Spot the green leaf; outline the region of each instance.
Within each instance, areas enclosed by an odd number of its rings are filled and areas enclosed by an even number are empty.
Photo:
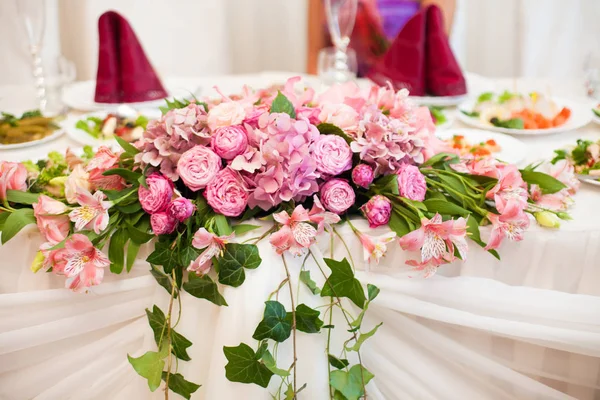
[[[270,113],[284,113],[288,114],[292,118],[296,119],[296,114],[295,109],[293,105],[285,95],[284,96],[279,90],[278,93],[271,105]]]
[[[131,204],[123,206],[119,205],[115,206],[117,210],[118,210],[122,213],[127,214],[133,214],[141,210],[141,204],[138,202],[136,202]]]
[[[323,321],[319,319],[320,312],[305,305],[306,304],[301,304],[296,307],[296,326],[297,330],[307,333],[318,333],[323,325]],[[291,325],[292,319],[292,313],[288,313],[287,316],[288,321]]]
[[[165,315],[161,309],[154,304],[152,312],[146,308],[146,313],[148,318],[149,324],[154,334],[155,342],[158,344],[161,338],[161,332],[163,335],[163,343],[168,342],[167,334],[166,319]],[[190,361],[191,359],[187,353],[187,348],[193,344],[189,340],[171,328],[171,343],[172,353],[178,358],[185,361]],[[164,332],[162,331],[164,326]]]
[[[183,247],[180,251],[179,258],[179,264],[184,267],[185,267],[189,266],[191,262],[195,260],[201,253],[201,251],[189,245]]]
[[[167,342],[161,348],[159,352],[149,351],[137,358],[133,358],[128,354],[128,360],[138,374],[147,379],[149,388],[153,392],[160,386],[161,378],[165,363],[164,359],[168,354]]]
[[[447,200],[435,199],[430,199],[423,202],[427,208],[427,211],[434,213],[438,213],[443,215],[460,216],[468,216],[471,212]]]
[[[524,181],[531,185],[536,183],[544,193],[550,194],[555,193],[565,188],[567,186],[555,178],[547,174],[541,172],[521,170],[521,175]]]
[[[338,369],[342,369],[348,366],[349,364],[348,360],[346,359],[340,359],[330,354],[329,353],[328,358],[329,362],[331,366]]]
[[[349,371],[336,370],[331,372],[330,377],[330,385],[344,396],[348,400],[357,400],[364,395],[363,385],[365,385],[375,376],[359,364],[352,366]]]
[[[221,214],[217,214],[215,217],[215,221],[217,230],[218,231],[218,235],[223,236],[228,235],[232,233],[232,230],[228,220],[225,216]]]
[[[191,394],[195,392],[201,385],[196,384],[192,382],[186,381],[182,374],[176,373],[170,373],[169,378],[168,385],[169,389],[185,398],[189,400],[191,398]],[[166,382],[167,372],[163,370],[162,375],[162,380]]]
[[[485,92],[481,94],[480,94],[477,99],[477,103],[480,103],[493,100],[494,94],[493,92]]]
[[[330,123],[321,123],[317,125],[317,128],[322,135],[326,135],[330,134],[338,136],[342,138],[349,144],[353,141],[342,129],[335,125]]]
[[[368,300],[365,304],[365,306],[356,319],[350,322],[350,326],[352,326],[351,332],[357,331],[361,327],[362,321],[370,303],[374,299],[375,299],[380,292],[379,288],[371,284],[367,284],[368,294]]]
[[[142,244],[146,243],[156,237],[154,234],[150,233],[144,232],[132,226],[127,226],[126,230],[128,235],[132,242],[134,242],[137,244]]]
[[[510,129],[524,129],[524,123],[523,119],[519,118],[513,118],[505,120],[501,120],[495,117],[491,118],[489,122],[493,125],[497,127],[505,128]]]
[[[262,260],[259,255],[258,249],[255,245],[234,243],[227,243],[224,249],[223,256],[217,259],[219,283],[235,287],[239,286],[244,282],[245,278],[244,268],[254,269],[258,267]]]
[[[124,262],[125,252],[125,246],[129,239],[128,234],[126,229],[121,228],[116,230],[111,237],[108,251],[108,255],[110,262],[111,260],[110,270],[112,273],[119,274],[121,273],[125,264]]]
[[[117,175],[125,179],[127,182],[134,183],[138,182],[138,181],[142,175],[141,173],[132,171],[128,169],[122,168],[115,168],[106,171],[101,175],[106,176],[110,176]]]
[[[153,276],[159,285],[163,287],[169,294],[170,295],[172,293],[173,289],[173,283],[171,278],[160,271],[153,265],[151,263],[151,268],[150,272]],[[175,297],[176,299],[178,293],[177,288],[175,291]]]
[[[501,104],[502,104],[513,98],[517,96],[517,94],[509,92],[509,91],[506,90],[498,96],[498,103]]]
[[[374,335],[379,328],[383,323],[379,323],[381,324],[376,325],[371,331],[361,334],[356,341],[356,343],[352,346],[346,346],[346,350],[349,351],[359,351],[363,343],[368,339]]]
[[[239,225],[235,225],[232,227],[233,231],[236,235],[236,237],[242,236],[244,234],[253,230],[260,228],[260,226],[259,225],[245,224],[237,224]]]
[[[292,384],[288,384],[285,392],[285,396],[284,400],[294,400],[295,396],[295,393]]]
[[[35,224],[36,220],[34,216],[32,208],[22,208],[11,212],[9,216],[5,220],[2,232],[1,237],[2,244],[5,244],[17,234],[21,229],[30,224]]]
[[[442,107],[429,106],[429,109],[432,117],[436,126],[443,124],[447,122],[447,118],[444,112]]]
[[[139,153],[139,150],[134,146],[118,136],[119,135],[114,135],[114,138],[123,149],[126,153],[128,153],[132,155]]]
[[[285,377],[290,375],[289,371],[282,369],[281,369],[276,366],[276,362],[271,353],[267,350],[265,350],[262,355],[261,358],[265,366],[272,372],[276,375],[280,376]]]
[[[376,188],[381,192],[390,193],[394,195],[399,195],[398,180],[398,176],[395,174],[390,174],[380,178],[375,181],[374,186]]]
[[[127,249],[126,262],[126,268],[127,272],[130,272],[133,265],[135,261],[140,248],[140,245],[132,241],[128,245]]]
[[[232,382],[249,383],[253,383],[265,388],[267,387],[271,378],[274,374],[262,363],[257,360],[255,352],[246,344],[242,343],[236,347],[230,347],[224,346],[223,350],[228,362],[225,367],[227,379]]]
[[[596,116],[600,117],[600,108],[596,109],[592,109],[592,110]]]
[[[473,111],[470,112],[466,110],[460,110],[460,112],[467,116],[472,118],[476,118],[480,116],[479,112]]]
[[[178,266],[178,257],[177,252],[171,249],[171,243],[161,242],[156,242],[154,251],[150,254],[146,260],[148,263],[162,266],[166,274],[170,274],[172,270]]]
[[[371,284],[367,284],[368,298],[369,302],[373,301],[378,295],[380,293],[380,289],[376,286]]]
[[[198,298],[205,299],[219,306],[226,306],[228,305],[225,299],[219,292],[217,284],[207,275],[198,276],[193,272],[189,274],[188,282],[183,285],[183,289],[191,295]]]
[[[473,241],[483,248],[486,246],[486,243],[481,240],[480,234],[479,225],[476,219],[472,216],[467,219],[467,229],[468,237]],[[487,251],[499,260],[500,260],[499,255],[496,250],[489,250]]]
[[[300,281],[304,283],[312,293],[316,295],[320,294],[321,290],[317,287],[316,283],[312,280],[310,275],[310,271],[304,270],[300,272],[299,277]]]
[[[9,212],[0,212],[0,232],[3,230],[4,226],[5,223],[10,214]]]
[[[6,190],[6,197],[8,201],[14,203],[30,205],[37,202],[40,195],[39,193],[33,193],[25,192],[14,190]]]
[[[390,219],[388,223],[389,228],[396,233],[399,238],[410,232],[411,230],[405,218],[397,212],[394,209],[390,216]]]
[[[321,297],[345,297],[349,299],[360,308],[363,308],[366,300],[363,289],[360,283],[355,277],[350,265],[345,257],[342,261],[338,261],[324,257],[325,262],[332,271],[321,292]]]
[[[252,337],[256,340],[272,339],[278,342],[283,342],[290,336],[292,324],[286,317],[287,314],[283,305],[276,301],[266,301],[265,312],[264,310],[263,320],[259,323]]]

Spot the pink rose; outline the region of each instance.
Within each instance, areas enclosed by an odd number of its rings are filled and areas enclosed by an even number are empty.
[[[375,228],[379,226],[387,224],[389,222],[392,209],[392,205],[389,199],[384,196],[380,195],[376,195],[361,207],[361,210],[368,221],[371,228]]]
[[[34,215],[36,219],[38,228],[41,233],[45,238],[49,242],[53,245],[58,244],[66,238],[70,230],[70,223],[69,216],[65,214],[68,210],[67,206],[61,202],[44,195],[40,195],[37,202],[33,204]]]
[[[339,136],[333,135],[320,135],[316,142],[314,144],[312,151],[312,155],[317,167],[317,170],[325,174],[332,176],[338,175],[352,167],[352,152],[349,146],[344,139]]]
[[[22,164],[10,162],[0,161],[0,200],[4,200],[6,197],[6,191],[10,190],[27,191],[27,169]]]
[[[359,164],[353,169],[352,174],[352,180],[356,185],[367,189],[373,181],[374,177],[374,172],[371,166],[364,164]]]
[[[173,218],[181,222],[185,221],[188,218],[194,213],[195,207],[188,198],[180,197],[175,199],[168,205],[167,209],[167,213]]]
[[[423,201],[427,190],[425,178],[415,165],[402,164],[397,171],[399,191],[401,196],[415,201]]]
[[[208,185],[204,194],[209,205],[217,212],[226,216],[234,217],[240,215],[245,209],[248,203],[249,194],[245,185],[239,173],[229,168],[225,168],[217,174],[217,177]]]
[[[177,164],[177,172],[187,187],[194,191],[197,191],[206,187],[215,177],[221,168],[221,158],[210,149],[204,146],[198,145],[182,154]]]
[[[213,133],[211,144],[212,148],[217,155],[227,160],[231,160],[237,156],[245,152],[248,144],[248,140],[246,132],[243,127],[238,125],[239,126],[230,126],[219,128]]]
[[[358,125],[359,115],[357,111],[349,105],[343,104],[335,104],[327,103],[321,107],[321,112],[319,115],[319,120],[325,123],[329,123],[337,126],[343,130],[356,130]]]
[[[138,190],[139,201],[144,211],[150,214],[154,214],[165,210],[169,204],[173,195],[173,183],[167,178],[157,173],[151,173],[146,179],[147,189],[141,184]]]
[[[177,225],[177,220],[166,213],[167,212],[162,211],[151,215],[150,219],[152,230],[155,235],[169,234],[173,232]]]
[[[207,122],[210,129],[214,131],[218,128],[226,126],[239,125],[245,118],[245,114],[244,107],[239,103],[235,101],[227,101],[214,106],[209,112]]]
[[[354,204],[355,198],[355,194],[352,188],[348,183],[348,182],[342,179],[331,179],[322,186],[320,190],[320,195],[323,206],[328,210],[336,214],[341,214],[343,213]]]

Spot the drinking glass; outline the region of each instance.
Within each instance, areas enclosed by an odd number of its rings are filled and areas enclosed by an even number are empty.
[[[337,64],[339,62],[338,51],[335,47],[328,47],[320,50],[318,55],[317,68],[317,72],[320,78],[324,83],[328,84],[347,81],[356,77],[358,69],[356,54],[354,50],[350,48],[347,49],[345,55],[346,55],[345,68],[341,71],[338,69]]]
[[[348,54],[348,47],[350,40],[356,17],[357,7],[358,0],[325,0],[325,8],[328,26],[332,42],[335,48],[331,68],[324,77],[335,82],[343,82],[356,78],[355,72],[350,68]]]
[[[46,17],[44,0],[15,0],[18,15],[24,28],[28,42],[32,63],[32,71],[34,79],[37,99],[40,110],[44,113],[47,103],[45,79],[44,70],[42,65],[41,52],[44,34]]]

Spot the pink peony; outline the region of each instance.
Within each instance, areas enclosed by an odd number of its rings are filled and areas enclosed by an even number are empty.
[[[147,213],[152,214],[165,210],[170,202],[174,192],[172,181],[157,173],[151,173],[146,179],[147,188],[142,185],[141,184],[138,190],[139,201],[142,207]]]
[[[177,225],[177,220],[169,215],[167,212],[161,211],[151,215],[150,219],[152,230],[155,235],[159,235],[168,234],[172,233],[175,229]]]
[[[352,170],[352,181],[358,186],[368,189],[374,178],[374,172],[371,166],[364,164],[359,164]]]
[[[402,164],[399,168],[397,173],[398,175],[398,183],[399,191],[401,196],[419,202],[424,200],[427,188],[425,178],[415,165]]]
[[[235,217],[243,213],[248,203],[248,191],[243,181],[237,172],[229,168],[225,168],[217,174],[216,178],[208,185],[204,194],[209,205],[217,212],[226,216]]]
[[[10,190],[27,191],[27,170],[23,164],[3,161],[0,161],[0,200],[6,199],[6,191]]]
[[[321,111],[319,115],[319,120],[324,123],[329,123],[335,125],[345,131],[355,131],[357,128],[359,117],[358,111],[346,104],[336,104],[328,103],[321,107]]]
[[[322,186],[320,190],[320,196],[323,204],[326,209],[336,214],[341,214],[343,213],[354,204],[355,198],[355,194],[352,188],[345,179],[331,179]]]
[[[167,213],[173,218],[179,221],[179,222],[183,222],[187,219],[194,213],[195,207],[189,199],[182,197],[178,197],[169,204],[167,208]]]
[[[245,114],[244,107],[239,103],[235,101],[226,101],[213,107],[208,113],[208,117],[207,122],[210,129],[214,131],[218,128],[227,126],[238,125],[245,119]]]
[[[361,207],[361,210],[368,221],[371,228],[375,228],[379,226],[385,225],[389,222],[392,210],[392,205],[389,199],[384,196],[380,195],[375,195],[366,203]]]
[[[44,195],[40,195],[37,202],[33,204],[34,215],[36,219],[38,228],[40,232],[50,244],[55,245],[64,240],[67,236],[70,230],[70,222],[69,217],[65,214],[68,210],[67,206],[61,202]]]
[[[214,132],[212,137],[211,146],[215,153],[226,160],[232,160],[237,156],[243,154],[246,150],[248,143],[247,135],[245,130],[242,126],[236,125],[238,126],[231,126],[219,128]]]
[[[349,146],[344,139],[339,136],[333,135],[321,135],[314,144],[312,156],[316,163],[317,170],[324,174],[332,176],[338,175],[345,171],[349,170],[352,166],[352,152]]]
[[[195,191],[205,188],[215,177],[221,168],[221,158],[210,149],[204,146],[196,146],[182,154],[177,164],[177,172],[188,188]]]

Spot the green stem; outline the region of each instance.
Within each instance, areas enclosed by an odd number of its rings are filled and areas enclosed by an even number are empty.
[[[355,266],[352,255],[346,243],[343,239],[342,237],[336,229],[332,227],[333,230],[335,234],[336,234],[343,244],[346,250],[352,266],[353,270],[354,272],[355,270]]]
[[[292,327],[293,349],[293,362],[292,364],[294,368],[293,377],[293,383],[294,399],[296,398],[297,378],[297,369],[296,365],[297,359],[296,333],[296,312],[292,285],[290,277],[289,269],[284,255],[281,255],[282,258],[287,278],[289,290],[292,312]]]

